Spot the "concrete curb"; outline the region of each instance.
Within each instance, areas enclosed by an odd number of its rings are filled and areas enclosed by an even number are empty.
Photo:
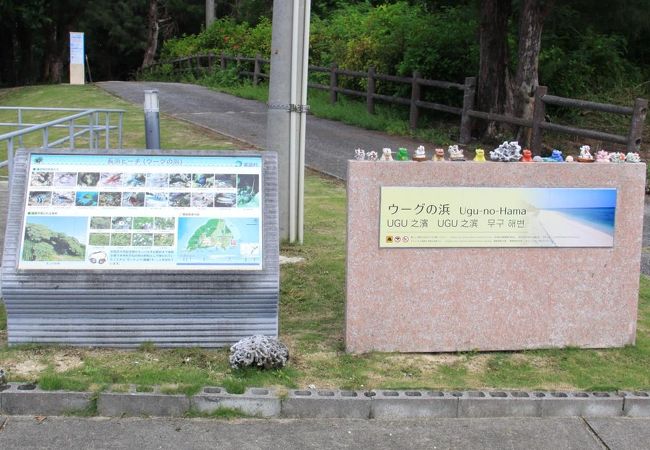
[[[32,384],[9,383],[0,393],[0,414],[13,415],[52,415],[85,414],[113,417],[137,416],[180,417],[189,414],[212,414],[222,409],[237,410],[247,416],[285,418],[340,418],[375,419],[421,418],[566,417],[572,416],[589,417],[650,417],[650,391],[588,392],[509,391],[502,390],[470,391],[377,390],[369,391],[323,390],[291,390],[286,393],[264,388],[249,388],[242,394],[231,394],[221,387],[206,387],[199,393],[192,396],[164,394],[157,388],[152,392],[136,392],[134,385],[128,392],[102,392],[97,394],[86,392],[45,391]]]

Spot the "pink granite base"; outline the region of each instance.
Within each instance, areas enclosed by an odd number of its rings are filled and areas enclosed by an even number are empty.
[[[618,347],[635,343],[646,166],[642,164],[517,163],[399,162],[350,161],[348,167],[348,228],[346,322],[346,349],[351,352],[386,351],[415,352],[446,352],[472,350],[510,350],[574,346],[586,348]],[[618,188],[614,248],[446,248],[400,249],[379,248],[380,186],[529,187],[585,187]]]

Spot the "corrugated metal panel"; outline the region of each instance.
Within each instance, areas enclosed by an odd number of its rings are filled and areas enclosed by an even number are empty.
[[[263,271],[67,271],[17,270],[18,257],[26,191],[28,163],[31,151],[20,150],[14,160],[14,174],[10,193],[2,270],[2,292],[8,315],[8,344],[33,343],[52,343],[88,346],[133,347],[149,341],[161,347],[184,347],[188,346],[219,347],[229,345],[244,337],[255,334],[278,335],[279,260],[278,207],[278,181],[277,154],[270,152],[217,152],[219,156],[263,156]],[[206,151],[165,151],[164,154],[205,155]],[[126,154],[156,154],[151,151],[122,151]],[[58,153],[48,149],[46,153]]]

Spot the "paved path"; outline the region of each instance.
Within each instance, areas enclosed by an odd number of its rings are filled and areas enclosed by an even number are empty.
[[[160,106],[161,111],[174,117],[192,122],[260,148],[266,148],[266,105],[260,102],[238,98],[227,94],[219,93],[197,85],[175,83],[110,81],[98,83],[100,87],[122,98],[137,103],[144,103],[144,89],[158,89]],[[322,119],[309,115],[307,120],[306,137],[306,166],[341,179],[345,179],[347,162],[354,154],[354,149],[361,146],[367,150],[379,151],[384,147],[414,149],[422,143],[408,138],[398,137],[379,132],[364,130],[334,121]]]
[[[574,418],[535,418],[404,420],[395,421],[327,419],[313,420],[238,420],[228,421],[197,419],[92,418],[56,417],[40,418],[13,416],[0,418],[0,423],[7,418],[4,427],[0,428],[0,447],[7,450],[44,448],[53,449],[89,448],[94,449],[279,449],[345,449],[350,448],[383,450],[406,449],[520,449],[641,450],[650,448],[650,419],[614,418],[588,419]]]

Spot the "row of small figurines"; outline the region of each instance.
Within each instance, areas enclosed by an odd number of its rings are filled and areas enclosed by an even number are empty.
[[[580,146],[580,155],[575,158],[569,154],[565,159],[561,150],[553,149],[550,157],[532,156],[531,150],[527,149],[522,150],[517,141],[505,142],[489,153],[491,161],[508,162],[520,161],[525,162],[571,162],[576,161],[581,162],[620,163],[624,162],[637,163],[641,161],[639,154],[635,152],[622,153],[618,152],[608,152],[604,150],[599,150],[594,157],[591,153],[591,149],[589,145]],[[389,148],[383,148],[381,157],[374,151],[366,151],[360,148],[355,149],[355,160],[384,161],[411,161],[427,161],[425,149],[421,144],[415,151],[411,158],[406,148],[399,148],[396,154]],[[452,145],[447,148],[448,159],[452,161],[466,161],[462,150],[456,145]],[[445,151],[441,148],[435,148],[432,161],[445,161]],[[486,161],[484,149],[476,148],[473,161],[482,162]]]

